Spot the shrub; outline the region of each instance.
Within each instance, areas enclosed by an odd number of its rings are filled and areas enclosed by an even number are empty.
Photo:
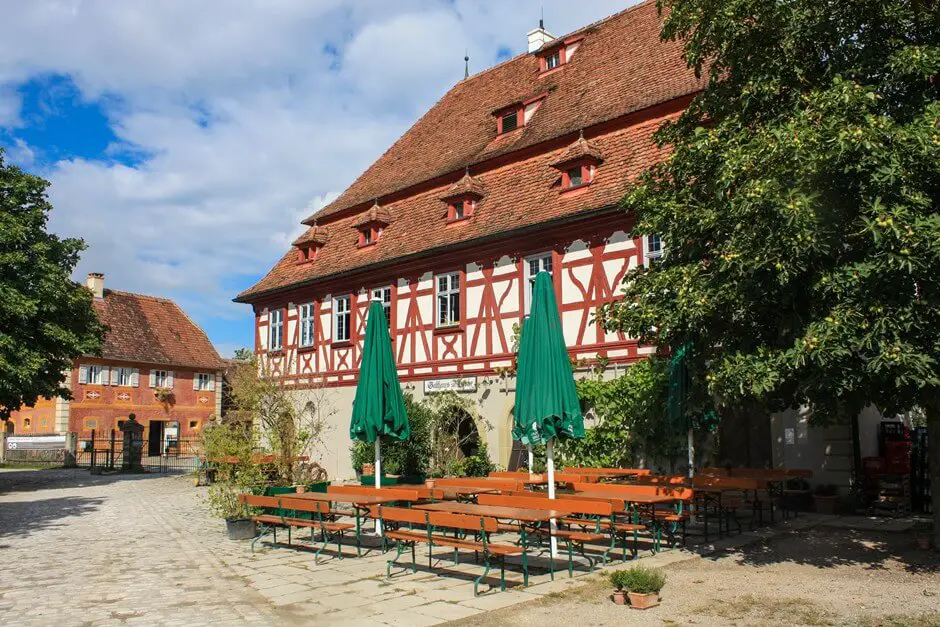
[[[609,574],[611,582],[617,589],[642,594],[655,593],[659,593],[665,584],[665,576],[660,570],[648,568],[643,566],[636,566],[629,569],[615,571]]]
[[[404,397],[405,407],[410,426],[410,438],[404,441],[392,440],[382,442],[382,474],[395,474],[410,476],[426,474],[431,454],[431,438],[430,434],[432,417],[431,411],[426,405],[416,402],[410,393],[406,393]],[[351,455],[352,467],[358,472],[362,471],[363,463],[375,463],[374,444],[358,441],[353,444]]]

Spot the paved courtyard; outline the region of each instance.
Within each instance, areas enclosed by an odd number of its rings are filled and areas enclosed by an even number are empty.
[[[227,541],[223,522],[210,518],[202,501],[206,489],[194,487],[190,476],[92,476],[85,470],[0,471],[0,552],[5,576],[0,584],[0,625],[215,624],[347,624],[432,625],[531,600],[576,585],[564,572],[552,583],[536,562],[530,587],[521,589],[521,572],[506,569],[510,590],[473,597],[472,580],[483,571],[467,554],[461,555],[466,564],[453,566],[449,549],[434,553],[435,563],[447,568],[447,576],[427,569],[426,554],[419,548],[419,573],[398,571],[390,582],[384,579],[387,556],[374,547],[363,559],[354,559],[354,549],[348,546],[343,561],[325,551],[318,566],[313,565],[313,551],[260,546],[252,556],[248,543]],[[308,536],[305,530],[294,534],[294,544],[306,545],[297,535]]]
[[[517,569],[506,569],[510,590],[473,597],[472,580],[483,570],[465,553],[455,568],[449,549],[436,550],[433,563],[446,571],[428,570],[426,553],[419,547],[419,572],[398,570],[392,580],[385,580],[386,559],[374,542],[362,560],[347,546],[343,561],[327,551],[316,566],[308,543],[294,535],[295,548],[262,546],[252,555],[248,542],[227,541],[223,522],[208,517],[204,501],[205,489],[194,487],[190,476],[118,475],[92,477],[86,470],[0,471],[0,625],[194,625],[212,624],[295,625],[431,625],[456,620],[475,625],[570,625],[574,619],[586,624],[621,624],[625,615],[606,599],[609,585],[582,570],[573,580],[563,571],[550,582],[543,559],[534,558],[532,584],[524,589]],[[929,611],[940,597],[940,575],[931,556],[904,553],[903,521],[874,521],[875,531],[896,544],[888,551],[886,541],[855,536],[819,543],[815,526],[849,524],[846,520],[802,514],[799,519],[728,538],[715,549],[700,546],[699,552],[714,556],[705,560],[690,551],[667,551],[651,557],[646,551],[642,563],[667,568],[669,604],[628,620],[645,624],[765,624],[771,609],[774,621],[797,622],[790,611],[795,599],[815,599],[831,580],[845,608],[877,598],[884,614]],[[800,617],[832,616],[817,624],[843,624],[837,607],[815,606],[810,602]],[[801,547],[798,554],[768,552],[764,543],[776,537],[775,546]],[[714,610],[715,598],[736,597],[731,609]],[[895,608],[890,599],[903,599]]]

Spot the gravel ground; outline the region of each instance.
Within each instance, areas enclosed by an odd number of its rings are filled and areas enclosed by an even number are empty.
[[[547,627],[553,625],[655,625],[883,625],[940,626],[940,555],[916,550],[909,534],[819,528],[795,531],[737,549],[701,558],[696,557],[664,566],[667,579],[660,606],[643,612],[615,605],[609,600],[610,586],[599,577],[590,585],[531,603],[471,618],[459,623],[466,626],[503,625]]]

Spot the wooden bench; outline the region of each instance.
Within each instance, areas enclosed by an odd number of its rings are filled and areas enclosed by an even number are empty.
[[[626,561],[627,545],[632,538],[631,557],[636,560],[638,552],[639,533],[647,529],[646,525],[633,521],[624,522],[616,520],[616,512],[626,512],[626,504],[624,500],[615,496],[605,497],[583,496],[577,493],[571,494],[556,494],[556,499],[553,505],[576,513],[589,515],[592,513],[570,508],[569,504],[593,503],[600,503],[608,505],[611,513],[593,514],[600,525],[599,529],[608,532],[611,537],[611,548],[604,552],[604,563],[608,562],[607,555],[614,546],[616,540],[619,539],[623,550],[622,561]],[[586,528],[592,526],[597,530],[598,526],[590,519],[571,517],[566,517],[559,520],[564,524]],[[535,498],[545,501],[549,499],[546,492],[526,492],[511,492],[506,496],[524,498]],[[565,501],[564,506],[560,505],[557,501]],[[547,506],[542,504],[542,509]]]
[[[719,516],[719,525],[724,521],[726,530],[730,535],[730,522],[733,520],[740,533],[742,529],[737,513],[740,510],[750,510],[749,529],[753,530],[755,522],[762,523],[763,502],[759,497],[758,491],[763,483],[756,479],[742,477],[703,475],[696,475],[692,480],[693,489],[711,488],[721,490],[721,511],[716,512]]]
[[[415,489],[393,488],[353,485],[330,485],[327,489],[327,494],[357,495],[360,496],[376,496],[396,498],[410,503],[425,498],[442,498],[442,496],[438,497],[432,497],[428,495],[429,489],[422,487],[421,490]],[[345,516],[355,516],[355,510],[343,508],[335,511],[341,512]]]
[[[484,490],[495,490],[500,491],[519,490],[523,490],[525,486],[522,482],[511,479],[479,477],[467,477],[463,478],[451,478],[435,479],[435,488],[458,487],[463,487],[478,488]]]
[[[520,481],[524,483],[532,481],[532,476],[537,475],[541,480],[536,483],[547,484],[547,473],[530,473],[522,471],[494,471],[489,474],[488,479],[507,479]],[[585,477],[579,474],[571,473],[554,473],[554,481],[556,484],[565,483],[571,483],[584,481]]]
[[[671,499],[675,506],[664,504],[650,504],[650,522],[653,532],[654,551],[660,550],[662,531],[666,532],[672,546],[676,545],[676,532],[681,529],[681,539],[684,545],[686,537],[686,526],[689,519],[688,504],[692,501],[694,494],[691,488],[663,485],[621,484],[603,484],[581,483],[572,485],[575,492],[584,492],[601,493],[616,496],[634,504],[634,511],[637,511],[637,501],[643,505],[643,496],[663,496]],[[634,523],[641,522],[635,518]]]
[[[562,472],[566,473],[597,476],[597,475],[606,476],[639,476],[652,474],[650,469],[635,469],[613,468],[600,468],[578,467],[565,467]]]
[[[489,535],[497,531],[497,522],[495,518],[381,506],[373,506],[372,513],[386,528],[385,537],[396,542],[396,556],[387,562],[387,577],[391,579],[391,568],[406,548],[410,548],[412,557],[412,571],[417,572],[415,548],[417,543],[428,544],[428,567],[433,569],[432,554],[433,546],[444,546],[453,548],[455,566],[458,562],[458,551],[462,549],[483,555],[485,570],[474,582],[474,595],[478,596],[478,586],[488,574],[491,568],[490,559],[494,556],[500,560],[500,588],[505,591],[505,556],[521,555],[524,580],[524,585],[528,586],[528,568],[525,547],[489,542]],[[463,531],[477,534],[474,540],[443,535],[440,530],[453,530],[456,535]],[[421,525],[423,529],[413,529],[413,525]],[[408,529],[400,528],[408,524]]]
[[[315,529],[320,531],[323,545],[315,554],[315,564],[318,563],[318,557],[331,541],[336,541],[338,559],[343,559],[341,546],[344,533],[356,526],[351,523],[341,523],[331,519],[335,514],[328,502],[306,500],[284,496],[260,496],[244,494],[239,495],[239,501],[251,507],[264,508],[268,512],[251,517],[255,522],[261,525],[260,533],[252,540],[251,549],[253,553],[255,543],[271,530],[273,537],[273,544],[277,544],[276,531],[278,527],[286,527],[288,532],[288,545],[291,541],[291,527],[311,528],[311,541],[313,541]],[[312,514],[311,518],[303,518],[297,515],[300,511]]]

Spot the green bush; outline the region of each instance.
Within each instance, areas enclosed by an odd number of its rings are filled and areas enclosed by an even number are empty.
[[[426,405],[416,402],[409,392],[403,395],[411,432],[409,439],[404,441],[394,440],[382,440],[382,473],[407,476],[426,475],[431,454],[431,423],[433,418],[432,411]],[[358,441],[352,447],[351,456],[353,468],[359,473],[364,463],[375,463],[374,444]]]
[[[455,460],[449,466],[448,473],[458,477],[481,477],[488,476],[490,472],[496,469],[496,465],[491,463],[489,458],[486,444],[481,441],[478,448],[473,455]]]
[[[665,584],[666,579],[664,574],[659,570],[640,566],[636,566],[629,569],[613,571],[609,576],[611,582],[617,589],[640,594],[659,593]]]
[[[239,494],[258,493],[265,487],[265,478],[259,466],[253,460],[258,448],[259,440],[258,432],[252,425],[238,422],[230,423],[217,423],[213,421],[202,433],[201,440],[204,453],[208,462],[215,470],[215,481],[208,489],[207,501],[212,515],[228,520],[247,518],[253,513],[252,509],[238,502]]]

